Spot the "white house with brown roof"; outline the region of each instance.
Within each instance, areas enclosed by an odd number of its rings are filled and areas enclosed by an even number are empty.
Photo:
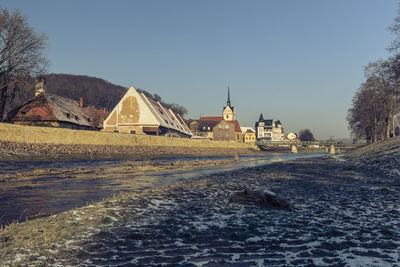
[[[170,109],[165,108],[160,102],[156,102],[146,97],[143,93],[138,92],[132,85],[104,122],[104,131],[108,131],[126,133],[157,135],[176,137],[189,137],[193,135],[181,117]]]

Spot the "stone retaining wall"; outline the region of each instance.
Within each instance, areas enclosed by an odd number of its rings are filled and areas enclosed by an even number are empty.
[[[176,147],[209,148],[225,148],[246,149],[255,147],[248,144],[232,142],[215,141],[207,140],[197,140],[182,138],[175,138],[156,136],[130,134],[106,132],[75,130],[60,128],[25,126],[16,125],[12,124],[0,123],[0,141],[5,142],[43,144],[72,144],[95,145],[138,146]]]

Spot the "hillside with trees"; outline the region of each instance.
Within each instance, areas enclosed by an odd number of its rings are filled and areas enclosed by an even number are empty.
[[[127,90],[125,87],[113,84],[109,82],[99,78],[80,75],[62,74],[48,74],[40,76],[46,79],[46,92],[79,101],[82,96],[85,106],[93,106],[97,108],[105,108],[110,112],[120,100]]]
[[[127,90],[125,87],[113,84],[103,79],[81,75],[63,74],[46,74],[41,76],[46,80],[46,92],[79,101],[81,97],[83,98],[84,106],[93,106],[96,108],[101,109],[105,108],[107,111],[111,111],[120,100]],[[187,114],[187,109],[184,107],[174,103],[165,103],[158,94],[152,94],[143,89],[137,88],[137,90],[143,92],[146,96],[155,101],[158,101],[168,108],[179,114],[183,117]],[[20,94],[15,99],[13,106],[14,107],[22,104],[34,95],[34,91],[35,79],[31,78],[29,84],[25,86],[23,90],[19,90]]]

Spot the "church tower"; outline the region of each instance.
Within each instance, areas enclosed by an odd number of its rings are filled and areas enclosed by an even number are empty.
[[[235,120],[235,109],[232,105],[231,107],[230,96],[230,91],[228,86],[228,95],[227,104],[223,109],[223,119],[226,121],[231,121]]]

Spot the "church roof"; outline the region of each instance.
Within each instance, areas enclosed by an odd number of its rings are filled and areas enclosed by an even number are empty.
[[[235,126],[235,132],[241,132],[241,130],[239,122],[236,120],[232,120],[234,121],[226,121],[229,123],[233,123]]]
[[[219,121],[223,120],[223,117],[221,116],[214,116],[209,117],[200,117],[200,120],[208,120]]]

